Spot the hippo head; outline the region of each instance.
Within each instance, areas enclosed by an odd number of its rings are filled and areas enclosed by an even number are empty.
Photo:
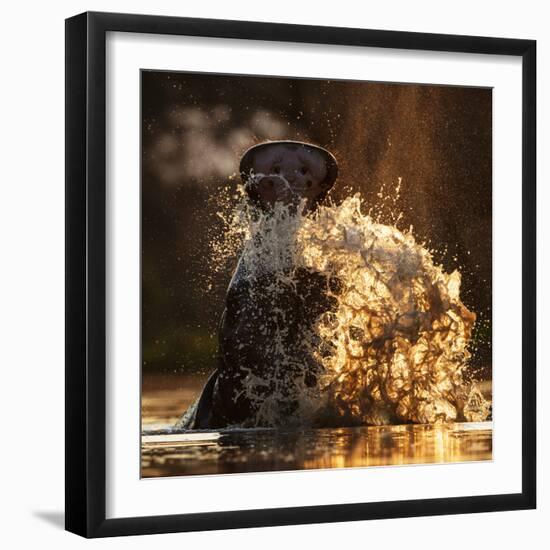
[[[240,168],[241,176],[250,199],[264,210],[272,209],[277,202],[287,205],[297,203],[305,199],[305,212],[313,210],[324,198],[335,182],[338,170],[336,160],[330,152],[313,144],[294,141],[272,141],[256,145],[247,150],[241,159]]]

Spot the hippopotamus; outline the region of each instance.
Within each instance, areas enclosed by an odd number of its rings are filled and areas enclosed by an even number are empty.
[[[211,373],[198,398],[175,425],[179,429],[219,429],[234,426],[263,426],[271,423],[259,412],[270,397],[278,406],[278,424],[285,424],[285,415],[291,416],[298,403],[291,397],[292,387],[298,383],[307,388],[314,388],[322,367],[312,350],[312,345],[317,343],[313,325],[320,315],[335,308],[334,294],[337,290],[337,282],[320,273],[302,267],[288,266],[292,281],[289,285],[267,269],[252,274],[241,256],[229,285],[219,326],[217,368]],[[309,214],[319,206],[335,183],[338,169],[335,157],[324,148],[310,143],[284,140],[260,143],[248,149],[240,160],[240,173],[248,201],[267,216],[279,202],[290,207],[300,203],[299,215]],[[255,381],[254,394],[250,393],[251,381]]]

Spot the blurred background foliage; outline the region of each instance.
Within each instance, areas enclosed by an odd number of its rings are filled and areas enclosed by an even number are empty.
[[[215,368],[216,332],[226,289],[237,258],[229,258],[221,270],[212,271],[208,255],[211,242],[221,239],[224,226],[217,215],[216,196],[236,188],[239,158],[247,147],[268,139],[294,139],[311,141],[331,150],[339,160],[340,174],[331,196],[337,201],[351,193],[360,192],[371,206],[385,214],[381,221],[391,222],[391,212],[403,212],[397,227],[407,230],[412,225],[418,241],[425,242],[448,272],[458,268],[463,275],[462,296],[467,306],[479,315],[472,348],[474,371],[482,378],[491,378],[492,224],[492,94],[491,89],[326,80],[142,71],[142,335],[144,376],[152,372],[205,374]],[[393,191],[401,177],[401,195],[396,200]]]

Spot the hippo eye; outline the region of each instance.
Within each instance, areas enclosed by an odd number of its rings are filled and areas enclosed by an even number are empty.
[[[279,174],[281,170],[279,166],[275,166],[273,169],[274,173]]]
[[[308,171],[307,167],[303,166],[300,169],[301,174],[305,175]]]
[[[310,180],[309,179],[306,183],[306,185],[309,189],[312,185],[314,183]]]

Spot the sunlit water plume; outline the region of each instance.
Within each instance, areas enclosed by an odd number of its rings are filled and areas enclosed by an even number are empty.
[[[240,253],[240,273],[253,280],[270,273],[270,285],[255,289],[257,302],[279,304],[277,297],[289,288],[297,288],[304,273],[320,274],[327,282],[325,291],[332,305],[328,311],[318,312],[310,325],[300,335],[299,348],[286,346],[288,326],[284,309],[273,307],[273,321],[278,328],[275,338],[266,339],[266,357],[277,357],[263,372],[247,372],[243,391],[255,406],[256,418],[251,420],[250,426],[305,425],[348,425],[482,421],[490,416],[490,404],[468,377],[469,344],[476,317],[460,300],[461,275],[457,270],[447,273],[435,263],[431,252],[416,241],[412,231],[403,232],[396,227],[399,216],[392,218],[393,225],[379,224],[371,209],[369,215],[360,195],[348,197],[341,204],[322,206],[306,216],[302,215],[303,205],[296,208],[276,204],[273,212],[267,213],[251,205],[241,192],[242,199],[225,221],[225,239],[214,246],[216,261]],[[312,364],[316,383],[311,383]]]

